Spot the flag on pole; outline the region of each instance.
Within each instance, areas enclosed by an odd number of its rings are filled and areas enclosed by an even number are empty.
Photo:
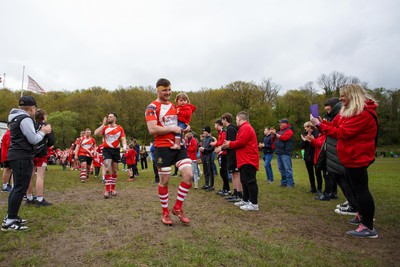
[[[27,89],[34,92],[41,93],[45,94],[46,92],[39,84],[28,75],[28,85]]]

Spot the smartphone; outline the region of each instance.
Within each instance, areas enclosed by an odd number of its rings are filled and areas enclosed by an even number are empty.
[[[318,104],[314,104],[310,106],[310,112],[314,118],[318,118],[319,117],[318,110]]]

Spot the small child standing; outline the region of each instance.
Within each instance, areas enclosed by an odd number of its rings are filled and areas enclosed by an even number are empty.
[[[129,149],[128,150],[124,155],[126,159],[126,163],[128,167],[128,169],[129,177],[127,181],[130,182],[135,180],[134,178],[134,174],[133,167],[136,163],[136,154],[137,154],[134,148],[135,147],[134,143],[130,143],[129,145]]]
[[[185,93],[179,93],[176,97],[175,101],[177,110],[178,122],[178,126],[184,130],[185,129],[186,129],[191,120],[192,114],[196,109],[195,105],[190,104],[189,96]],[[181,148],[182,135],[180,134],[175,134],[175,144],[171,147],[169,148],[173,149],[177,149],[177,150]]]

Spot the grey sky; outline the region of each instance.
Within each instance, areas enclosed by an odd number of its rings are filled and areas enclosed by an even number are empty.
[[[206,0],[198,1],[182,0],[114,1],[94,0],[0,0],[1,41],[0,74],[6,73],[6,86],[16,90],[21,88],[22,66],[26,66],[26,72],[48,91],[84,89],[93,86],[100,86],[113,90],[119,86],[154,86],[157,79],[163,77],[170,79],[175,90],[195,91],[203,87],[216,88],[237,80],[260,82],[264,78],[272,78],[273,82],[281,85],[283,90],[293,89],[315,80],[323,73],[327,74],[335,70],[368,82],[370,87],[399,88],[400,66],[400,1],[394,0],[373,1],[369,0],[246,0]]]

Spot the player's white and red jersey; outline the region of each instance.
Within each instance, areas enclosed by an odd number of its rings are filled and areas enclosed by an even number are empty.
[[[153,120],[157,121],[157,125],[162,127],[166,127],[177,126],[178,124],[177,110],[173,104],[169,102],[167,103],[162,103],[156,100],[147,107],[145,115],[146,117],[146,122],[153,121]],[[169,147],[174,144],[175,137],[173,132],[167,134],[161,135],[155,135],[155,139],[154,146],[157,147]]]
[[[103,144],[104,148],[120,148],[120,139],[125,136],[124,130],[121,126],[116,124],[113,128],[109,125],[105,126],[102,132],[103,138]]]
[[[92,137],[81,137],[79,143],[78,142],[79,147],[78,156],[94,157],[93,156],[95,150],[96,144],[96,143],[95,139]]]

